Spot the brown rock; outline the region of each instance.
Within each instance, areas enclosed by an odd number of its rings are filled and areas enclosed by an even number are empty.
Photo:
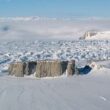
[[[14,75],[14,74],[13,71],[12,73],[14,64],[10,64],[8,69],[9,75]]]
[[[60,76],[61,75],[66,71],[67,65],[68,62],[66,61],[60,61],[56,60],[54,61],[39,61],[37,62],[36,73],[36,77],[49,77]]]
[[[54,60],[52,61],[44,61],[32,62],[22,63],[24,62],[19,62],[11,64],[10,65],[8,71],[9,71],[9,75],[15,75],[17,77],[23,77],[25,73],[27,75],[34,74],[36,71],[36,77],[50,77],[59,76],[66,72],[67,69],[68,76],[73,75],[75,72],[75,61],[73,60],[68,63],[68,61],[64,61]]]
[[[67,76],[71,76],[75,74],[75,60],[70,60],[72,61],[69,61],[67,68]]]
[[[10,64],[8,71],[9,69],[9,75],[15,75],[17,77],[23,77],[25,73],[25,63],[20,62],[16,62],[18,63]]]
[[[52,61],[50,67],[51,72],[51,76],[54,76],[52,77],[57,76],[63,75],[62,74],[62,67],[61,62],[56,60],[57,61]]]

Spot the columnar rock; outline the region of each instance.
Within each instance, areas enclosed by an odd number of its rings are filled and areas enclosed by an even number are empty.
[[[62,72],[62,68],[61,61],[59,61],[55,60],[57,61],[52,61],[50,66],[51,74],[52,77],[57,76],[59,76],[63,74]]]
[[[51,76],[51,66],[52,62],[48,61],[39,61],[37,62],[36,71],[36,77],[44,77]]]
[[[22,63],[24,62],[18,62],[11,64],[10,63],[9,70],[9,74],[11,75],[15,75],[17,77],[23,77],[25,73],[25,75],[30,75],[36,73],[36,77],[50,77],[59,76],[65,73],[67,69],[68,76],[69,75],[73,75],[75,72],[75,61],[73,60],[68,63],[68,61],[52,60],[54,61],[46,61],[30,62]]]
[[[15,75],[17,77],[23,77],[25,73],[25,65],[26,67],[25,63],[21,62],[17,62],[17,63],[10,64],[9,69],[9,75]]]
[[[37,62],[36,73],[36,77],[49,77],[60,76],[61,75],[66,71],[67,65],[68,62],[66,61],[60,61],[56,60],[54,61],[39,61]]]
[[[71,76],[75,74],[75,60],[70,60],[72,61],[69,61],[67,68],[67,76]]]
[[[47,72],[45,66],[46,68],[46,62],[44,61],[39,61],[37,62],[36,71],[36,77],[46,77],[47,76]]]
[[[27,62],[26,65],[25,70],[25,74],[28,75],[34,74],[36,72],[36,68],[37,62],[31,61],[32,62]]]

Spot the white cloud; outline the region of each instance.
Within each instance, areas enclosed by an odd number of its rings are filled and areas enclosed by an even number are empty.
[[[31,16],[29,21],[29,18],[25,18],[21,17],[22,18],[17,17],[19,18],[12,18],[6,20],[4,17],[4,20],[2,18],[1,21],[5,21],[7,22],[0,22],[0,36],[4,36],[2,37],[7,39],[14,38],[25,38],[23,39],[32,38],[48,38],[65,39],[77,39],[83,35],[86,31],[91,30],[102,30],[106,31],[110,29],[110,20],[102,19],[83,19],[65,20],[58,20],[60,19],[52,20],[39,18],[39,20],[35,20],[34,22],[33,16],[31,19]],[[7,26],[9,27],[8,31],[3,31],[3,27],[5,26]],[[19,20],[23,20],[22,22]],[[11,21],[15,20],[14,21],[14,22]],[[8,22],[6,21],[8,20]]]

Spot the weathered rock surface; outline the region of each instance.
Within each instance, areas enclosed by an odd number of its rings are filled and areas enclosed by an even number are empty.
[[[68,61],[52,60],[54,61],[42,61],[30,62],[22,63],[24,62],[19,62],[11,64],[10,63],[9,70],[9,75],[15,75],[17,77],[23,77],[25,75],[30,75],[35,73],[35,76],[40,78],[43,77],[49,77],[60,76],[66,72],[67,69],[67,72],[68,76],[73,75],[75,72],[75,61],[73,60],[68,63]]]
[[[50,77],[59,76],[63,74],[66,70],[68,62],[66,61],[60,61],[54,60],[56,61],[40,61],[37,63],[36,72],[36,77]]]
[[[69,61],[67,68],[67,76],[71,76],[75,74],[75,62],[76,61],[73,60]]]
[[[18,63],[10,64],[9,69],[9,75],[15,75],[17,77],[23,77],[25,73],[25,63],[21,62],[16,62]]]

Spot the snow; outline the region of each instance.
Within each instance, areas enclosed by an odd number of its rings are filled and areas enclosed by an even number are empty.
[[[110,89],[109,85],[110,81],[110,42],[109,37],[110,31],[108,30],[110,27],[110,20],[98,19],[67,19],[48,18],[44,17],[45,18],[37,17],[20,17],[12,18],[0,18],[0,110],[110,110]],[[86,75],[75,75],[71,77],[68,77],[65,75],[59,77],[47,78],[49,77],[43,78],[35,78],[34,74],[30,76],[26,76],[22,78],[17,78],[13,76],[8,76],[8,67],[11,62],[18,61],[24,61],[47,60],[52,60],[54,59],[67,60],[76,59],[76,67],[80,67],[84,66],[88,64],[92,67],[92,71]],[[98,30],[96,35],[92,36],[90,40],[78,40],[85,32],[92,29]]]
[[[101,73],[101,75],[94,75],[90,74],[85,76],[75,76],[67,78],[65,77],[59,78],[45,79],[25,78],[18,78],[6,76],[4,77],[0,77],[0,109],[5,110],[24,110],[24,109],[28,110],[32,109],[33,110],[39,109],[40,110],[44,109],[47,110],[54,110],[58,109],[63,110],[74,110],[72,109],[79,110],[106,110],[104,109],[109,110],[110,108],[110,90],[109,86],[110,80],[110,74],[106,76],[106,75],[102,69],[101,71],[100,69],[99,74]],[[107,70],[109,74],[109,72],[110,70]]]

